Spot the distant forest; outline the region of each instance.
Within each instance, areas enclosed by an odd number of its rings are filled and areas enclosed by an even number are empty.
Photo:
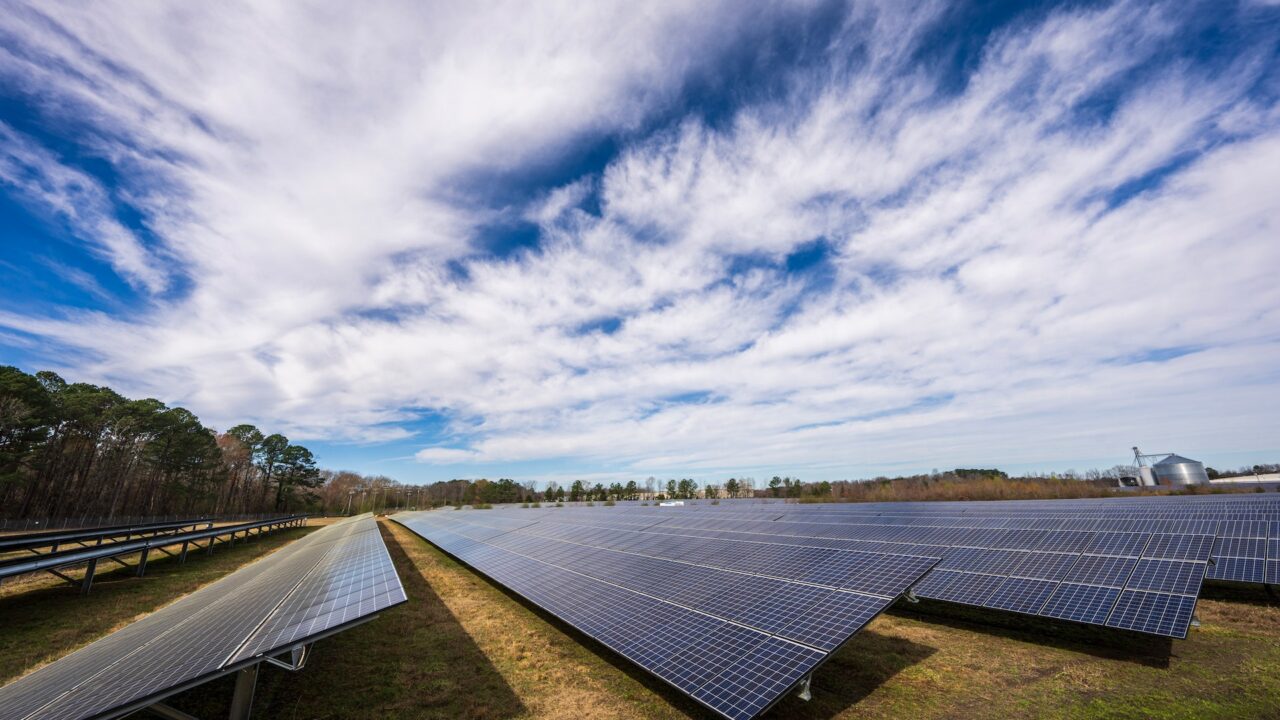
[[[13,367],[0,365],[0,516],[16,518],[151,516],[173,514],[249,514],[300,510],[312,504],[312,493],[323,481],[311,451],[279,434],[267,434],[252,425],[238,425],[220,434],[205,426],[190,411],[152,399],[132,400],[105,386],[67,382],[48,370],[31,375]]]

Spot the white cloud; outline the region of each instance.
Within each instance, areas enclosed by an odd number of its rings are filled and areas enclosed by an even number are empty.
[[[52,153],[27,136],[0,121],[0,187],[8,186],[14,192],[44,209],[70,228],[73,234],[87,243],[129,281],[153,293],[164,290],[168,282],[155,257],[136,236],[114,217],[107,190],[91,176],[64,164]]]
[[[643,122],[675,101],[687,78],[712,68],[751,20],[735,6],[662,5],[640,15],[602,4],[536,10],[523,5],[313,13],[284,9],[77,5],[51,11],[65,34],[29,10],[0,21],[25,49],[0,55],[0,72],[52,88],[102,126],[103,150],[148,180],[129,191],[195,283],[190,295],[135,319],[81,313],[60,320],[0,314],[0,325],[92,353],[75,372],[186,403],[215,424],[251,419],[306,437],[376,441],[405,438],[417,407],[451,416],[449,447],[425,447],[415,457],[445,470],[543,459],[614,472],[795,472],[833,478],[871,469],[1046,461],[1115,455],[1144,442],[1194,454],[1273,449],[1280,349],[1276,186],[1280,185],[1280,114],[1248,93],[1270,66],[1247,55],[1225,71],[1151,62],[1184,22],[1174,5],[1119,4],[1100,10],[1064,10],[1008,30],[991,42],[961,93],[936,95],[935,69],[914,65],[912,49],[943,8],[855,10],[824,66],[797,73],[784,92],[739,108],[728,122],[709,125],[694,114],[646,136]],[[487,205],[475,184],[550,162],[582,139],[617,131],[628,141],[605,172],[530,193],[538,199],[517,209]],[[507,259],[471,255],[476,228],[514,214],[542,227],[541,250]],[[831,276],[814,286],[771,265],[819,236],[831,247]],[[1072,113],[1084,98],[1120,86],[1115,113],[1082,126]],[[1113,210],[1106,201],[1118,189],[1173,166],[1173,173]],[[1202,350],[1166,362],[1133,362],[1170,347]],[[601,214],[580,209],[598,190]]]

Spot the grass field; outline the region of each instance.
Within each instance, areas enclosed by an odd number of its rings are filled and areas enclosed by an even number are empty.
[[[1149,641],[1069,626],[1030,624],[989,616],[936,615],[912,606],[879,617],[815,674],[810,703],[787,697],[769,717],[785,718],[1280,718],[1280,609],[1260,593],[1206,588],[1198,612],[1203,624],[1185,641]],[[264,665],[255,701],[255,718],[658,718],[709,717],[699,707],[603,648],[491,584],[395,523],[382,521],[382,530],[410,601],[367,624],[318,643],[308,666],[297,674]],[[104,582],[89,598],[79,598],[70,586],[0,593],[0,678],[7,679],[67,651],[308,531],[296,529],[193,561],[177,572],[159,562],[147,578]],[[227,678],[172,699],[169,704],[206,719],[224,715],[232,686]]]

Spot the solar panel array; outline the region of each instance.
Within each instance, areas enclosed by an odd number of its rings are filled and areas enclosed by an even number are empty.
[[[936,564],[936,557],[903,553],[866,552],[648,532],[657,521],[626,513],[589,517],[585,514],[517,512],[414,513],[394,518],[410,529],[484,574],[620,654],[726,718],[750,718],[764,712]],[[591,522],[557,522],[561,518]]]
[[[683,508],[630,508],[628,514],[655,524],[648,531],[860,550],[941,556],[943,560],[915,590],[918,596],[935,600],[1181,638],[1187,634],[1203,578],[1249,583],[1280,582],[1280,499],[1246,495],[1219,497],[1171,497],[1067,501],[860,504],[854,505],[805,505],[750,502],[704,503]],[[580,522],[610,510],[574,510]]]
[[[365,516],[330,525],[148,616],[0,689],[0,717],[16,720],[75,720],[118,717],[155,702],[177,691],[337,631],[407,599],[373,517]]]
[[[269,531],[306,524],[306,515],[296,515],[211,528],[144,536],[140,538],[90,545],[75,544],[71,547],[50,552],[22,555],[0,560],[0,579],[34,572],[51,570],[89,563],[82,586],[86,591],[92,582],[96,560],[140,553],[140,572],[145,569],[145,556],[153,549],[182,544],[184,548],[183,557],[188,543],[206,539],[211,545],[218,537],[229,536],[224,542],[233,540],[241,532],[247,537],[252,530]]]

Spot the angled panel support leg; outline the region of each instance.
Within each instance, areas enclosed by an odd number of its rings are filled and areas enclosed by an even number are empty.
[[[258,672],[258,663],[238,670],[234,693],[229,714],[229,720],[249,720]]]

